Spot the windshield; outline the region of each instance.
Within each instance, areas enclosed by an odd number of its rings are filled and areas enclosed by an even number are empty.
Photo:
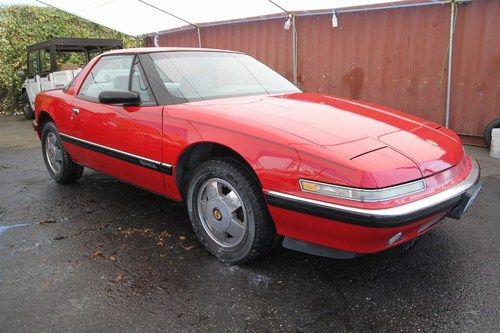
[[[233,53],[193,51],[195,52],[159,52],[150,54],[166,88],[175,97],[183,99],[189,102],[212,99],[239,96],[301,92],[293,84],[271,69],[248,55]]]

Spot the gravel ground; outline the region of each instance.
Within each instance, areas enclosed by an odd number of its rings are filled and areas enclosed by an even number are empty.
[[[277,247],[265,258],[251,265],[240,267],[223,264],[214,259],[199,246],[190,228],[184,206],[89,170],[75,186],[58,186],[50,179],[43,163],[38,140],[29,122],[18,116],[0,118],[0,331],[166,331],[391,331],[500,331],[499,279],[500,161],[489,157],[487,149],[467,147],[467,151],[480,161],[485,185],[475,204],[461,221],[447,220],[414,243],[381,253],[347,261],[315,257]]]

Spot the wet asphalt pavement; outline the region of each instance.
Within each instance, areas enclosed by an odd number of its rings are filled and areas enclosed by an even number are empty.
[[[43,162],[38,140],[29,122],[19,117],[0,118],[0,331],[143,331],[276,331],[500,331],[499,279],[500,161],[490,158],[486,149],[468,147],[467,151],[480,161],[485,185],[475,204],[461,221],[447,220],[414,243],[378,254],[345,261],[315,257],[283,249],[279,246],[265,258],[251,265],[240,267],[220,263],[201,248],[191,231],[184,206],[89,170],[75,186],[59,186],[50,179]]]

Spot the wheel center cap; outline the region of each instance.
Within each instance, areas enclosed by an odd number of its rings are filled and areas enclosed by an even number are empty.
[[[219,199],[212,199],[208,204],[206,211],[212,228],[218,231],[223,231],[227,229],[231,220],[231,214],[227,208],[227,207],[223,201]]]
[[[213,212],[213,216],[217,221],[221,221],[223,217],[221,212],[218,208],[214,208]]]

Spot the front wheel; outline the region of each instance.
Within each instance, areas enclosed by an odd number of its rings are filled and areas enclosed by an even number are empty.
[[[44,124],[42,131],[42,150],[45,164],[50,175],[58,184],[69,184],[73,183],[81,177],[84,171],[84,167],[74,162],[66,151],[63,146],[57,129],[54,123],[48,122]]]
[[[26,119],[34,119],[35,117],[34,111],[29,100],[29,98],[27,92],[22,93],[21,102],[23,113]]]
[[[189,183],[187,199],[188,211],[193,228],[202,245],[213,255],[223,261],[236,264],[240,264],[251,261],[266,253],[274,246],[276,238],[275,228],[266,206],[261,189],[256,179],[246,166],[233,159],[225,158],[217,158],[201,164],[195,171]]]

